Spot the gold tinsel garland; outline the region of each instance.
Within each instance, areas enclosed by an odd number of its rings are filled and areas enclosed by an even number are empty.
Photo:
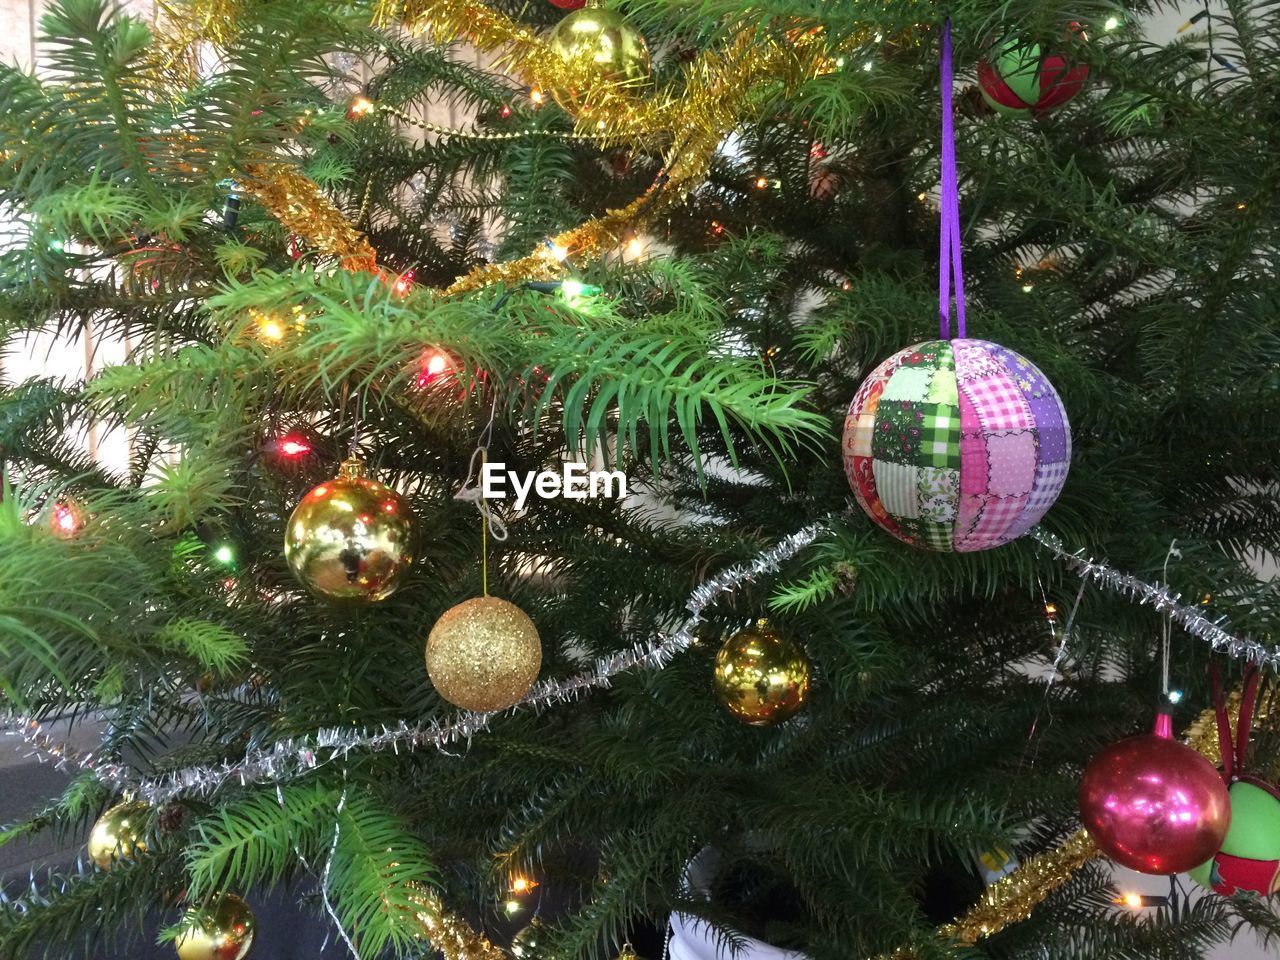
[[[198,62],[201,45],[209,43],[224,46],[238,34],[240,20],[246,0],[187,0],[179,3],[157,0],[155,9],[156,37],[149,54],[149,67],[157,81],[154,86],[157,92],[174,92],[187,89],[199,82]]]
[[[1099,855],[1098,848],[1084,830],[1080,830],[1053,850],[1031,858],[1011,873],[988,886],[980,900],[953,923],[939,927],[937,937],[947,941],[970,946],[1010,924],[1028,918],[1034,909],[1085,863]],[[912,956],[912,951],[894,953],[895,960]]]
[[[424,935],[445,960],[509,960],[505,952],[482,935],[475,932],[466,921],[448,912],[437,897],[423,888],[421,896],[413,898],[416,905],[415,918],[423,927]]]
[[[800,31],[780,40],[743,29],[722,49],[702,52],[686,71],[684,87],[679,96],[662,91],[641,99],[603,79],[582,76],[580,66],[565,63],[535,32],[476,0],[380,0],[374,22],[386,26],[399,21],[446,44],[462,38],[482,50],[501,52],[501,62],[511,65],[532,87],[556,91],[574,90],[572,102],[589,105],[577,114],[578,130],[602,141],[653,144],[656,136],[669,138],[663,175],[652,188],[633,202],[552,238],[547,247],[521,259],[478,267],[449,286],[445,294],[459,294],[497,283],[508,285],[560,276],[565,257],[598,257],[680,199],[705,178],[718,145],[739,123],[751,100],[764,85],[778,85],[783,93],[793,91],[803,82],[836,68],[818,32]]]
[[[745,24],[724,48],[701,51],[685,72],[681,91],[659,90],[642,97],[631,87],[620,87],[607,78],[583,74],[582,64],[565,62],[533,29],[520,24],[478,0],[380,0],[375,9],[375,24],[386,27],[399,22],[412,32],[426,33],[444,45],[462,39],[481,50],[499,53],[498,65],[508,66],[534,88],[550,92],[574,111],[580,128],[607,141],[639,143],[652,148],[654,137],[663,134],[696,141],[714,135],[716,143],[739,122],[745,105],[762,83],[781,82],[784,92],[792,91],[800,82],[837,69],[837,56],[865,42],[873,31],[858,31],[842,43],[838,52],[828,51],[821,29],[791,31],[781,38],[760,33],[753,24]]]
[[[938,928],[936,937],[950,944],[970,946],[999,932],[1009,925],[1027,919],[1035,909],[1085,864],[1101,854],[1096,845],[1084,830],[1079,830],[1053,850],[1031,858],[1011,873],[988,886],[981,899],[954,922]],[[446,960],[508,960],[507,955],[460,918],[447,912],[438,899],[424,889],[417,917],[426,935]],[[1212,762],[1220,761],[1215,713],[1208,708],[1186,728],[1184,741]],[[920,954],[915,947],[902,947],[880,960],[911,960]],[[1228,699],[1228,711],[1234,725],[1239,713],[1240,695],[1237,691]]]
[[[373,23],[386,29],[400,22],[411,32],[429,34],[438,44],[447,45],[462,41],[483,51],[499,53],[494,65],[499,68],[509,68],[535,88],[562,94],[572,89],[582,98],[590,98],[593,115],[608,124],[609,119],[635,108],[640,103],[627,90],[618,88],[605,77],[584,72],[581,64],[569,65],[531,27],[520,24],[479,0],[377,0]],[[598,132],[606,129],[596,123]]]
[[[385,25],[400,20],[449,44],[463,37],[480,49],[501,51],[503,60],[536,86],[574,92],[574,102],[590,105],[578,113],[579,136],[603,141],[653,144],[656,135],[668,138],[665,170],[657,183],[636,200],[550,239],[547,247],[517,260],[480,266],[447,287],[446,294],[459,294],[497,283],[509,285],[561,276],[564,258],[601,256],[683,197],[706,176],[717,146],[738,124],[750,101],[763,85],[779,85],[784,94],[814,76],[836,69],[818,31],[795,31],[779,41],[743,28],[723,49],[703,52],[688,69],[680,96],[662,92],[640,99],[600,77],[582,75],[581,65],[568,65],[531,29],[476,0],[378,0],[374,22]],[[302,240],[353,270],[376,270],[376,254],[360,232],[334,206],[315,183],[290,164],[265,162],[252,165],[241,189]],[[157,76],[192,81],[195,50],[200,42],[226,43],[235,34],[243,0],[201,0],[178,11],[162,3],[159,52],[154,62]]]
[[[668,181],[665,187],[657,185],[625,207],[605,214],[551,238],[546,246],[523,258],[479,266],[456,280],[444,290],[445,295],[455,295],[473,291],[495,284],[502,284],[509,287],[523,282],[554,279],[563,273],[563,261],[568,257],[596,257],[623,242],[626,234],[645,223],[679,197]]]
[[[286,228],[325,254],[336,256],[345,269],[355,271],[376,269],[376,256],[372,247],[360,232],[340,212],[313,181],[292,165],[284,162],[250,164],[246,170],[248,177],[237,185],[242,193],[260,203]]]

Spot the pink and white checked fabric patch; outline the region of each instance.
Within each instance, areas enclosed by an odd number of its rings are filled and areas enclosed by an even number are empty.
[[[976,380],[963,382],[958,386],[971,400],[986,433],[1014,430],[1027,429],[1034,425],[1029,404],[1013,379],[1006,374],[998,373]]]
[[[988,496],[983,498],[977,521],[965,536],[956,541],[955,548],[958,552],[968,552],[985,549],[1007,542],[1006,532],[1015,524],[1027,505],[1029,497],[1025,495],[1014,497],[1004,497]]]

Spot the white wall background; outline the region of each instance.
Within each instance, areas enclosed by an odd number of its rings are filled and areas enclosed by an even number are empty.
[[[83,376],[86,371],[117,360],[123,355],[124,346],[117,343],[98,343],[82,338],[73,343],[56,343],[45,337],[34,337],[0,357],[0,370],[9,382],[40,375]],[[42,0],[0,0],[0,58],[30,66],[38,58],[34,43]],[[1167,10],[1146,23],[1146,33],[1152,41],[1166,42],[1176,35],[1178,27],[1192,14],[1202,9],[1202,3],[1187,3],[1180,8]],[[110,466],[117,467],[127,462],[127,440],[122,435],[104,436],[93,430],[84,440],[87,449]],[[1116,880],[1125,890],[1160,895],[1167,893],[1168,885],[1163,878],[1145,877],[1119,869]],[[1246,934],[1239,942],[1221,948],[1215,956],[1216,960],[1258,960],[1270,956]],[[124,6],[145,17],[154,13],[154,0],[124,0]],[[439,123],[455,125],[462,123],[463,118],[452,115],[446,107],[432,111],[427,118]],[[17,754],[6,750],[0,757],[0,766],[20,760]],[[1204,30],[1203,23],[1193,29]]]

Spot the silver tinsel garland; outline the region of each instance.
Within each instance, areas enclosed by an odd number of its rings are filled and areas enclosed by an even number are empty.
[[[411,725],[403,723],[374,732],[337,728],[321,729],[311,736],[281,740],[268,747],[251,750],[237,762],[189,767],[157,778],[144,779],[126,765],[74,748],[47,735],[38,721],[23,715],[9,715],[0,721],[0,733],[23,738],[33,755],[62,769],[88,770],[115,793],[127,793],[152,804],[163,804],[186,794],[211,794],[229,782],[240,785],[286,780],[354,752],[414,750],[427,747],[443,750],[487,730],[495,714],[463,712],[447,722]],[[825,523],[814,523],[780,541],[751,562],[727,568],[696,586],[685,605],[690,616],[676,632],[596,660],[587,670],[566,679],[542,681],[511,709],[536,709],[572,700],[589,690],[609,686],[613,676],[634,669],[662,669],[694,642],[694,634],[711,602],[763,574],[777,571],[782,563],[806,548],[828,528]],[[1221,652],[1262,665],[1280,669],[1280,649],[1231,634],[1160,584],[1151,584],[1065,549],[1060,539],[1037,526],[1029,535],[1085,580],[1151,605]]]
[[[428,746],[441,750],[486,730],[495,714],[463,712],[449,722],[412,725],[402,723],[373,733],[342,728],[321,729],[314,736],[281,740],[265,748],[248,751],[242,759],[230,763],[192,766],[157,778],[143,779],[126,765],[105,761],[46,736],[40,724],[30,717],[11,715],[0,721],[0,733],[20,736],[31,748],[32,754],[61,768],[88,770],[115,793],[126,793],[156,806],[188,794],[211,794],[230,782],[238,785],[285,780],[356,751],[413,750]],[[750,562],[725,569],[696,586],[684,607],[690,615],[676,632],[596,660],[586,671],[562,680],[550,680],[537,684],[512,710],[538,708],[575,699],[588,690],[608,686],[615,675],[635,668],[660,669],[692,644],[706,609],[714,600],[765,573],[777,572],[781,564],[809,545],[827,529],[826,523],[814,523],[783,539]]]
[[[1080,552],[1070,553],[1059,538],[1037,526],[1029,535],[1082,578],[1114,592],[1125,594],[1140,603],[1147,604],[1177,623],[1190,635],[1208,642],[1213,650],[1266,667],[1280,670],[1280,648],[1265,645],[1255,640],[1234,635],[1222,628],[1223,617],[1212,621],[1196,607],[1181,603],[1180,595],[1171,592],[1166,585],[1145,582],[1134,576],[1120,572],[1105,564],[1084,557]]]

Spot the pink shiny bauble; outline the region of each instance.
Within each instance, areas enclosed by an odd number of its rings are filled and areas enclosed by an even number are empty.
[[[1203,756],[1172,738],[1170,717],[1160,714],[1153,733],[1122,740],[1104,749],[1088,764],[1079,788],[1079,803],[1083,825],[1104,854],[1116,862],[1142,873],[1167,875],[1191,870],[1219,852],[1230,823],[1230,802],[1227,787],[1214,767]]]

